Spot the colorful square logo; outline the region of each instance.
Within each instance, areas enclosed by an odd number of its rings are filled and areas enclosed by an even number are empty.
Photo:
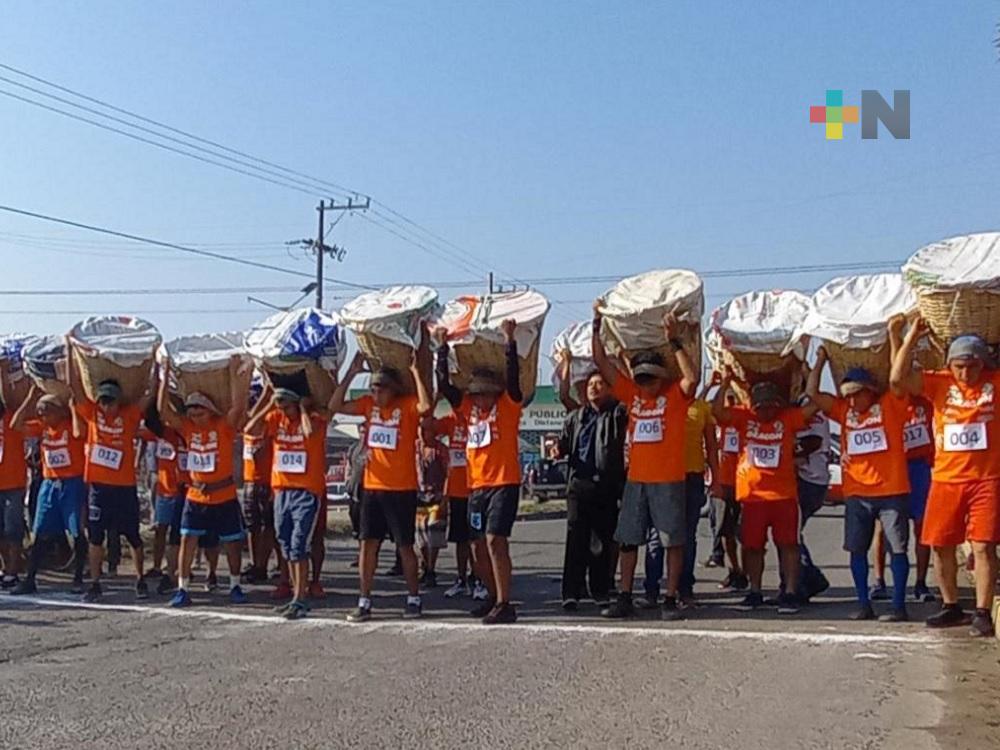
[[[826,140],[843,140],[843,124],[857,124],[859,120],[859,106],[843,105],[843,90],[826,90],[825,105],[811,106],[809,110],[810,123],[825,123]]]

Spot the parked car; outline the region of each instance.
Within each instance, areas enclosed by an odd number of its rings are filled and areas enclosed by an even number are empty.
[[[522,497],[536,500],[542,502],[549,499],[565,497],[567,486],[567,477],[568,467],[566,459],[538,459],[525,474],[525,480],[522,486]]]

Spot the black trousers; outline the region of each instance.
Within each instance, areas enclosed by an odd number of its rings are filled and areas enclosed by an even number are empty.
[[[567,531],[562,582],[562,596],[564,600],[585,598],[589,589],[590,596],[597,601],[607,600],[612,583],[611,561],[613,553],[613,538],[619,512],[620,486],[607,487],[585,480],[574,478],[567,490]]]

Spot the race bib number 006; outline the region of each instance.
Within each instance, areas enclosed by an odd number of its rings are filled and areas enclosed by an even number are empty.
[[[945,424],[944,429],[944,451],[949,452],[982,451],[988,448],[986,425],[982,423],[970,423],[968,424]]]
[[[886,434],[883,427],[875,427],[871,428],[849,431],[847,438],[847,451],[849,455],[863,455],[884,452],[888,449]]]
[[[638,443],[648,443],[661,442],[663,438],[663,424],[660,418],[656,417],[654,418],[642,418],[636,420],[633,432],[633,442]]]
[[[756,468],[769,469],[777,469],[780,463],[781,445],[771,445],[747,443],[747,452],[750,465]]]
[[[385,450],[396,450],[398,439],[398,427],[374,424],[369,427],[368,433],[367,444],[369,448],[377,448]]]
[[[305,451],[284,451],[280,450],[275,452],[275,463],[279,472],[297,474],[301,474],[306,472],[307,464],[307,455]]]
[[[92,446],[90,459],[92,464],[117,471],[121,467],[123,456],[123,451],[116,449],[96,444]]]

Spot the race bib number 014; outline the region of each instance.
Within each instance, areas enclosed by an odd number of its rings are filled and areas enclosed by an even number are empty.
[[[944,451],[949,452],[982,451],[987,450],[988,446],[986,427],[985,423],[970,423],[966,424],[945,424],[944,429]]]
[[[209,452],[200,452],[190,451],[188,454],[188,467],[189,471],[199,473],[213,473],[216,469],[216,458],[217,454],[215,451]]]
[[[275,463],[279,472],[286,473],[301,474],[306,472],[307,466],[307,455],[305,451],[286,451],[278,450],[275,454]]]
[[[369,427],[368,433],[367,444],[369,448],[377,448],[385,450],[396,450],[398,439],[398,427],[374,424]]]
[[[93,444],[91,451],[90,460],[92,464],[117,471],[121,467],[123,456],[123,451],[98,444]]]
[[[748,443],[746,448],[750,465],[756,468],[769,469],[774,469],[778,468],[780,462],[781,446],[777,444],[773,445]]]
[[[883,427],[875,427],[871,428],[849,431],[847,438],[847,451],[849,455],[864,455],[882,452],[888,449],[886,434]]]
[[[635,421],[633,433],[633,442],[638,443],[648,443],[661,442],[663,438],[663,424],[660,418],[656,417],[654,418],[640,418]]]

